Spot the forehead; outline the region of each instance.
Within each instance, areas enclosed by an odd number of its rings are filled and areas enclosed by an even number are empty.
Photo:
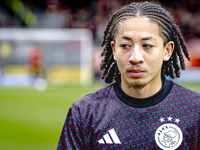
[[[136,35],[141,36],[150,36],[161,37],[159,33],[160,33],[159,26],[157,23],[153,22],[146,17],[142,17],[141,16],[137,17],[131,17],[126,19],[119,22],[117,28],[117,32],[116,36],[124,35],[122,34],[129,35],[130,33],[130,36]]]

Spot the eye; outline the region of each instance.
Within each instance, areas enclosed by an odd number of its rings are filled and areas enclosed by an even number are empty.
[[[143,47],[148,49],[153,47],[153,46],[148,44],[144,44]]]
[[[125,49],[131,47],[130,45],[126,44],[122,44],[119,46]]]

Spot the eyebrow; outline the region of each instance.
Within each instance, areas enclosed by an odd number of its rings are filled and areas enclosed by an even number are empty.
[[[152,40],[150,39],[157,41],[158,41],[157,38],[151,36],[149,37],[142,38],[142,40]]]
[[[142,38],[142,41],[151,40],[159,41],[158,40],[158,39],[152,36],[148,36],[150,37],[146,37]],[[130,37],[126,36],[121,36],[120,39],[132,40]]]
[[[118,38],[122,39],[131,40],[131,38],[127,36],[121,36]]]

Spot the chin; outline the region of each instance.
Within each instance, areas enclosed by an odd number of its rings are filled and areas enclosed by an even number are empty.
[[[140,89],[144,88],[147,84],[147,83],[139,81],[134,81],[136,82],[128,83],[128,88]]]

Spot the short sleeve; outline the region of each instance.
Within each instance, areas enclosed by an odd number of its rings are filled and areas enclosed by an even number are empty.
[[[77,117],[76,114],[78,110],[74,110],[74,112],[71,107],[70,108],[67,115],[62,131],[60,136],[57,148],[57,150],[75,150],[84,149],[84,143],[82,131],[80,123],[80,118]]]

